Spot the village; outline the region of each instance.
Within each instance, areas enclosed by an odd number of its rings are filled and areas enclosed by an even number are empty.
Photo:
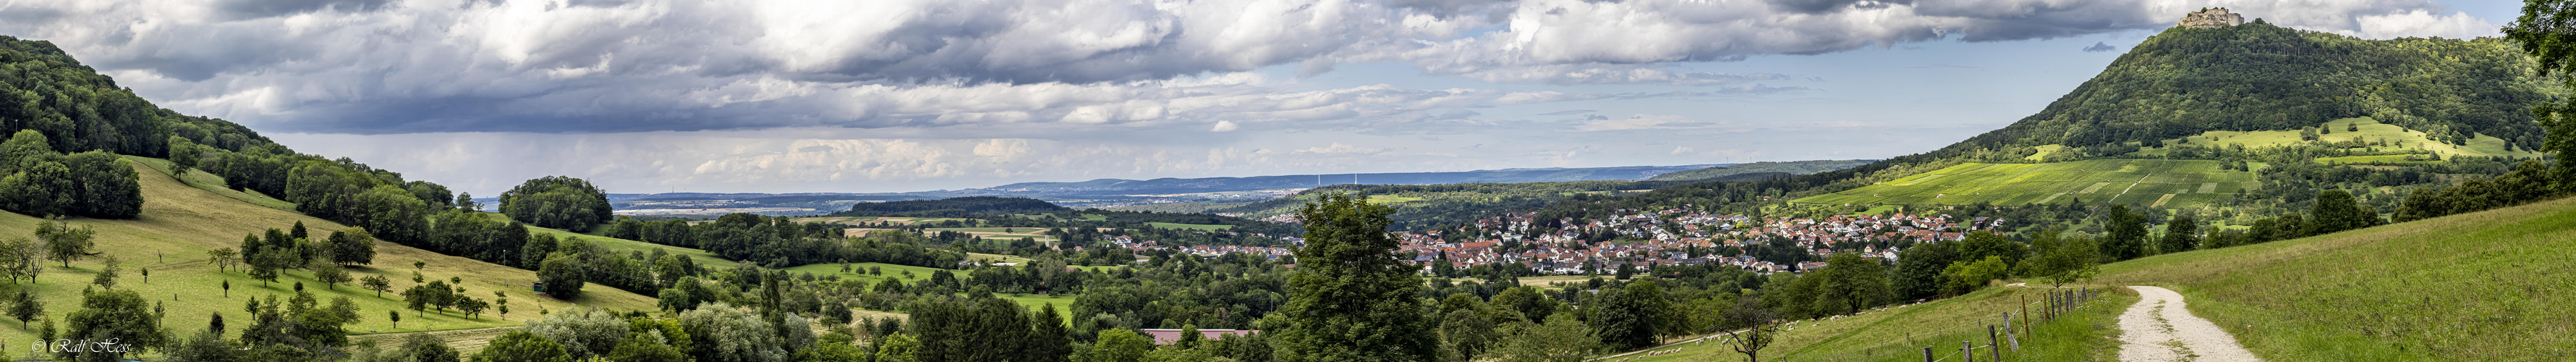
[[[1850,215],[1819,218],[1757,218],[1739,215],[1716,215],[1681,209],[1644,211],[1600,220],[1557,219],[1554,224],[1563,226],[1551,231],[1532,233],[1538,224],[1534,213],[1516,213],[1481,219],[1461,231],[1450,231],[1478,237],[1446,237],[1438,230],[1399,233],[1399,254],[1404,254],[1427,275],[1446,262],[1452,268],[1496,267],[1511,263],[1539,275],[1575,275],[1606,272],[1624,265],[1641,272],[1664,266],[1717,264],[1761,273],[1806,271],[1822,267],[1824,256],[1849,250],[1893,263],[1901,249],[1914,244],[1961,240],[1971,231],[1991,230],[2005,221],[2000,219],[1953,220],[1949,215]],[[1276,258],[1294,256],[1294,248],[1220,245],[1181,246],[1180,253],[1209,257],[1239,252]],[[1746,252],[1755,248],[1781,244],[1780,240],[1809,256],[1788,263],[1769,261]],[[1119,236],[1108,239],[1109,245],[1139,251],[1172,249],[1154,241]],[[1296,237],[1282,237],[1290,245],[1301,245]]]

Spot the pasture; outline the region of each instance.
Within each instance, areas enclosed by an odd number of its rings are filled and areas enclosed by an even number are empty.
[[[2029,164],[2000,164],[1968,163],[1845,191],[1796,199],[1791,202],[1811,204],[1909,205],[1959,205],[1985,202],[2001,205],[2068,203],[2079,198],[2089,203],[2111,202],[2165,208],[2178,208],[2207,205],[2226,201],[2240,190],[2260,188],[2252,172],[2223,170],[2219,161],[2187,160],[2144,160],[2100,159],[2066,162]]]
[[[256,194],[225,194],[199,186],[221,184],[214,176],[191,170],[187,175],[193,185],[181,184],[163,168],[169,164],[147,159],[136,162],[145,203],[141,217],[121,220],[73,218],[66,221],[73,226],[95,228],[94,251],[115,259],[122,270],[116,289],[131,290],[166,309],[162,322],[175,335],[191,335],[205,328],[211,315],[222,314],[235,329],[248,325],[251,319],[240,311],[252,297],[291,297],[298,281],[325,304],[335,297],[346,297],[359,307],[359,321],[346,328],[355,334],[516,326],[539,310],[581,304],[622,311],[657,309],[652,298],[594,284],[574,303],[528,294],[527,286],[536,280],[534,272],[426,251],[380,240],[374,264],[349,269],[353,277],[386,276],[397,290],[415,285],[410,277],[415,270],[428,279],[463,278],[467,296],[493,301],[493,292],[507,293],[512,313],[504,317],[493,310],[471,317],[452,311],[415,312],[405,309],[397,294],[378,295],[352,284],[328,285],[317,282],[309,271],[287,270],[274,282],[258,282],[240,268],[221,268],[207,259],[207,250],[237,247],[243,235],[302,222],[318,236],[346,226],[239,199]],[[43,304],[47,317],[59,322],[69,313],[80,310],[81,289],[87,288],[108,259],[96,257],[70,261],[69,266],[49,260],[37,279],[0,286],[0,293],[31,292]],[[13,213],[0,213],[0,229],[26,238],[42,219]],[[34,339],[34,324],[0,323],[0,340],[21,341]],[[388,311],[399,311],[403,317],[398,329],[386,316]],[[426,268],[414,269],[415,262],[426,262]]]

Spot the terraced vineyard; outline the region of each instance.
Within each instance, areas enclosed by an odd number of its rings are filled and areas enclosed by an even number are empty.
[[[2096,203],[2105,201],[2162,208],[2178,208],[2213,204],[2226,201],[2238,191],[2260,187],[2252,172],[2223,170],[2219,161],[2191,160],[2136,160],[2102,159],[2067,162],[2028,164],[2002,164],[1968,163],[1841,192],[1797,199],[1792,202],[1812,204],[1938,204],[1955,205],[1988,202],[1999,205],[2071,202],[2077,198]]]

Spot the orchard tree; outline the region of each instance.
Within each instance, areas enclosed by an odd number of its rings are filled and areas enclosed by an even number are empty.
[[[326,288],[336,291],[337,284],[350,282],[352,278],[347,270],[336,264],[317,259],[306,267],[312,272],[315,279],[326,284]]]
[[[94,247],[94,238],[95,230],[87,226],[71,228],[61,217],[57,216],[45,221],[41,221],[35,233],[38,239],[44,242],[47,258],[61,262],[66,269],[70,261],[96,255],[89,250]]]
[[[330,253],[330,258],[332,262],[342,265],[358,265],[371,264],[376,253],[375,246],[375,238],[362,227],[350,227],[333,233],[329,238],[326,245]]]
[[[376,292],[380,298],[384,292],[389,292],[391,287],[389,278],[379,275],[371,275],[361,280],[362,288]]]

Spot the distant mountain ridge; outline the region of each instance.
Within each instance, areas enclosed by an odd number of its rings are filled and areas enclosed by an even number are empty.
[[[1341,184],[1395,184],[1416,185],[1470,183],[1504,183],[1627,180],[1642,180],[1668,173],[1732,165],[1728,164],[1704,164],[1700,165],[1604,167],[1592,168],[1522,168],[1452,172],[1372,173],[1357,174],[1357,181],[1352,180],[1353,174],[1315,174],[1239,177],[1181,178],[1162,178],[1147,180],[1103,179],[1075,182],[1024,182],[971,190],[1010,193],[1169,192],[1207,192],[1305,188]]]
[[[1826,160],[1779,162],[1760,162],[1713,167],[1660,174],[1647,179],[1651,181],[1718,180],[1730,179],[1728,176],[1764,173],[1783,173],[1791,175],[1801,175],[1840,170],[1867,164],[1878,160],[1859,160]]]

